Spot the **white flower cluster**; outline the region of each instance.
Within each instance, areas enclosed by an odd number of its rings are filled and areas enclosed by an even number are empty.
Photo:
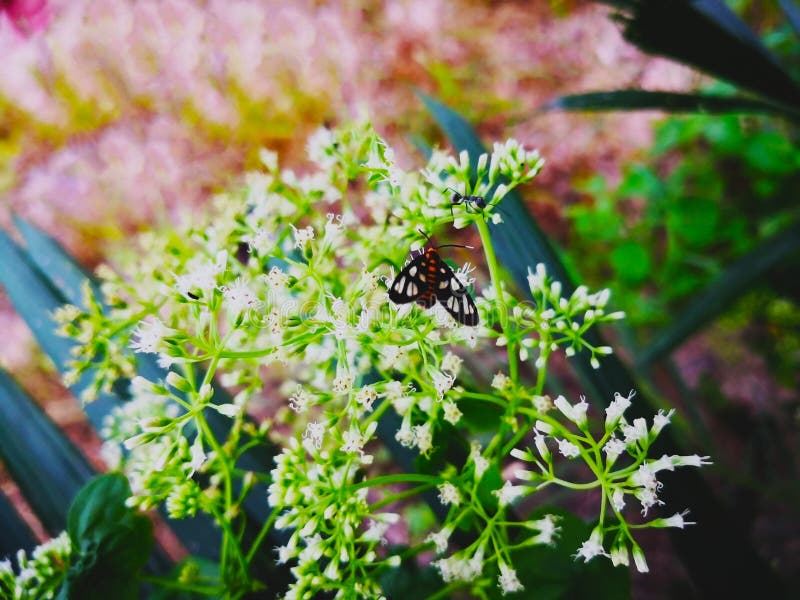
[[[70,539],[66,532],[62,532],[60,535],[36,547],[29,557],[24,550],[19,550],[16,555],[17,571],[16,575],[10,560],[0,560],[0,598],[16,599],[39,598],[45,600],[53,598],[61,585],[66,576],[72,550]]]
[[[626,397],[617,393],[606,409],[604,435],[597,441],[588,429],[587,411],[588,405],[584,399],[572,405],[561,395],[552,403],[566,420],[580,430],[576,434],[558,420],[544,414],[534,426],[536,455],[529,450],[513,449],[510,454],[518,460],[535,463],[539,471],[519,469],[515,472],[516,478],[541,485],[555,484],[566,487],[586,485],[581,483],[572,483],[555,476],[552,454],[546,440],[552,440],[558,447],[560,454],[569,459],[580,458],[587,462],[594,473],[601,474],[597,483],[612,508],[616,519],[624,521],[625,496],[633,496],[641,503],[641,514],[645,517],[652,506],[664,503],[656,496],[662,485],[656,478],[657,472],[683,466],[699,467],[710,463],[708,458],[696,455],[682,456],[663,456],[658,459],[647,459],[647,452],[674,412],[658,412],[649,428],[644,418],[637,418],[630,425],[624,417],[634,395],[633,391]],[[616,540],[610,555],[603,545],[604,530],[602,522],[578,550],[576,556],[587,560],[600,555],[610,558],[617,564],[628,564],[628,544],[632,549],[635,561],[640,570],[646,570],[646,564],[639,548],[632,537]],[[690,523],[684,520],[685,511],[668,518],[657,518],[636,527],[683,527]],[[536,487],[527,486],[529,493],[535,491]],[[618,460],[626,455],[627,461]]]
[[[349,461],[331,461],[327,451],[307,453],[309,446],[291,439],[281,454],[276,456],[268,498],[269,505],[281,514],[276,521],[276,528],[293,530],[286,544],[276,549],[279,563],[296,560],[297,564],[292,570],[296,578],[290,587],[287,598],[301,598],[319,588],[321,581],[326,589],[351,591],[358,586],[358,597],[376,597],[380,595],[380,587],[375,580],[363,577],[354,580],[342,575],[353,561],[358,561],[360,571],[399,565],[399,556],[383,558],[377,548],[386,542],[385,535],[390,526],[399,520],[399,514],[388,512],[374,513],[367,502],[368,487],[354,486],[357,471]]]

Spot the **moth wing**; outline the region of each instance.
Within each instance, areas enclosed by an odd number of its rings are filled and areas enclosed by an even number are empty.
[[[397,304],[402,304],[407,303],[421,299],[427,288],[426,284],[419,276],[426,264],[424,255],[420,255],[412,259],[401,271],[389,287],[388,294],[391,301]]]
[[[440,277],[436,292],[436,297],[452,317],[459,323],[466,326],[476,326],[479,321],[478,311],[472,298],[466,289],[449,266],[442,261],[440,265]]]

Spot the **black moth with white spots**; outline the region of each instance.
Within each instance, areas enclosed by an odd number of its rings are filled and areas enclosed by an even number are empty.
[[[460,324],[468,326],[476,326],[479,321],[478,312],[472,298],[452,270],[441,258],[436,247],[427,247],[424,251],[414,258],[402,269],[389,288],[389,297],[395,304],[402,304],[414,301],[426,308],[432,307],[438,300],[452,317]]]

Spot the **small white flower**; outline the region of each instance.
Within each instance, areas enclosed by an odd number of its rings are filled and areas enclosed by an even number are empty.
[[[611,502],[616,511],[622,511],[625,505],[624,494],[623,490],[617,487],[612,494]]]
[[[565,439],[561,439],[563,440],[558,440],[559,451],[564,457],[569,458],[574,458],[580,455],[580,450],[578,446],[571,442]]]
[[[463,361],[458,355],[448,351],[443,358],[441,364],[441,370],[450,373],[453,377],[457,376]]]
[[[532,399],[533,406],[541,413],[545,413],[553,408],[553,404],[551,399],[549,395],[535,395]]]
[[[407,447],[413,447],[416,442],[416,438],[413,429],[409,427],[408,423],[404,420],[400,428],[395,434],[395,438],[402,446]]]
[[[267,274],[263,276],[271,288],[275,290],[285,288],[289,282],[289,276],[285,273],[277,266],[273,266]]]
[[[444,419],[453,425],[456,425],[462,417],[462,413],[457,406],[453,401],[448,400],[443,403],[443,413]]]
[[[322,443],[326,428],[325,423],[309,422],[306,427],[302,435],[303,439],[306,440],[317,450],[321,449]]]
[[[599,555],[610,557],[605,551],[602,544],[602,530],[596,527],[592,532],[589,539],[583,542],[575,555],[574,555],[576,559],[583,558],[586,562]]]
[[[340,375],[335,378],[332,385],[332,389],[334,393],[342,395],[348,393],[352,390],[352,386],[354,381],[354,377],[350,375],[345,373]]]
[[[289,398],[288,404],[293,411],[299,414],[305,412],[312,401],[312,396],[298,384],[296,387],[295,391]]]
[[[663,501],[659,500],[656,495],[656,488],[640,488],[634,492],[635,497],[639,500],[642,506],[642,515],[646,516],[650,508],[654,505],[664,505]]]
[[[229,403],[214,406],[218,413],[230,418],[235,418],[242,412],[242,407],[235,404]]]
[[[586,413],[588,408],[588,403],[583,399],[579,403],[572,405],[565,399],[563,395],[559,395],[554,402],[555,406],[571,421],[580,427],[583,427],[587,421]]]
[[[631,398],[635,395],[635,391],[632,390],[627,397],[623,397],[620,393],[615,393],[614,399],[605,410],[606,414],[605,424],[606,430],[610,430],[614,428],[619,420],[627,409],[631,404]]]
[[[626,449],[626,443],[612,435],[604,445],[603,450],[606,454],[608,463],[613,464],[617,459]]]
[[[511,382],[509,378],[502,372],[498,371],[494,376],[491,383],[491,387],[502,391],[506,389],[510,386]]]
[[[206,261],[196,264],[185,273],[179,276],[175,276],[176,286],[181,294],[187,297],[191,298],[190,294],[192,290],[211,291],[217,286],[217,276],[225,271],[228,257],[227,252],[223,250],[217,253],[214,262]]]
[[[658,414],[654,417],[653,421],[653,425],[651,429],[651,433],[653,437],[656,437],[667,424],[669,424],[671,417],[675,413],[675,409],[671,409],[668,413],[664,413],[663,409],[659,409]]]
[[[226,307],[232,314],[237,314],[250,309],[258,309],[262,304],[248,284],[240,278],[237,278],[233,284],[221,288]]]
[[[666,518],[656,519],[650,522],[649,525],[655,527],[673,527],[682,529],[687,525],[693,525],[697,523],[687,521],[683,518],[689,513],[688,509],[680,513],[676,513],[671,516]]]
[[[433,373],[433,383],[439,398],[442,399],[444,395],[452,386],[455,380],[455,376],[444,373],[441,370]]]
[[[430,422],[427,422],[422,425],[417,425],[412,428],[414,436],[415,443],[421,454],[426,455],[432,448],[432,435]]]
[[[453,526],[445,526],[441,531],[429,534],[425,541],[434,543],[435,551],[438,556],[446,552],[449,538],[453,530]]]
[[[531,538],[531,542],[536,544],[549,545],[553,544],[555,536],[558,534],[559,528],[556,524],[558,517],[553,515],[548,514],[540,519],[524,523],[528,529],[538,530],[539,533]]]
[[[150,353],[158,353],[162,342],[164,338],[176,332],[173,329],[166,327],[160,319],[154,318],[154,319],[140,322],[134,333],[136,339],[131,341],[130,346],[135,352]]]
[[[438,485],[439,493],[439,499],[442,504],[447,505],[451,504],[455,506],[459,505],[461,501],[461,496],[459,490],[452,484],[448,482]]]
[[[627,424],[622,426],[622,431],[626,445],[632,445],[642,440],[646,440],[648,436],[648,431],[645,418],[636,418],[632,426]]]
[[[510,481],[506,481],[501,488],[492,492],[498,499],[499,506],[504,507],[510,504],[525,492],[525,486],[513,486]]]
[[[386,542],[384,536],[390,525],[390,522],[385,522],[373,520],[370,520],[368,529],[364,533],[361,538],[362,541],[371,542],[375,542],[385,544]]]
[[[475,465],[475,474],[476,480],[480,480],[483,475],[490,465],[490,461],[482,455],[482,449],[480,443],[474,441],[471,443],[470,458]]]
[[[498,578],[498,584],[504,596],[508,593],[520,591],[524,589],[524,587],[519,580],[514,569],[502,562],[499,563],[500,574]]]
[[[700,466],[713,464],[708,456],[700,456],[695,454],[695,455],[680,456],[676,455],[671,456],[670,458],[674,466],[678,467],[683,466],[689,466],[700,467]]]
[[[632,548],[632,554],[634,559],[634,563],[639,573],[645,573],[649,571],[649,569],[643,552],[638,545],[634,544]]]
[[[207,458],[206,454],[205,454],[200,436],[197,436],[190,449],[190,460],[189,465],[191,470],[188,476],[190,478],[205,462]]]
[[[372,386],[367,385],[361,388],[355,393],[355,401],[362,405],[365,411],[372,411],[374,401],[377,397],[377,393]]]
[[[306,149],[309,159],[324,169],[330,169],[336,162],[335,152],[336,146],[336,140],[333,132],[329,129],[323,126],[318,128],[308,139],[306,145]]]
[[[315,235],[314,229],[310,226],[308,226],[302,229],[298,229],[293,225],[290,224],[290,226],[294,232],[295,240],[295,248],[303,249],[308,241],[314,239]]]
[[[627,566],[629,565],[629,555],[628,550],[626,545],[622,542],[614,546],[611,551],[610,557],[613,565],[616,566],[622,565]]]
[[[534,443],[539,454],[544,461],[548,463],[550,462],[551,454],[549,449],[546,443],[546,437],[538,433],[535,434]]]

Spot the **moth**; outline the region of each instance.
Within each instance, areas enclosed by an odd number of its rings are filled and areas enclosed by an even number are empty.
[[[452,317],[459,323],[466,326],[476,326],[479,321],[478,312],[473,299],[453,271],[442,259],[438,251],[440,248],[458,245],[449,244],[436,247],[428,246],[404,267],[389,287],[389,299],[396,304],[405,304],[413,301],[426,308],[433,307],[438,300]]]

